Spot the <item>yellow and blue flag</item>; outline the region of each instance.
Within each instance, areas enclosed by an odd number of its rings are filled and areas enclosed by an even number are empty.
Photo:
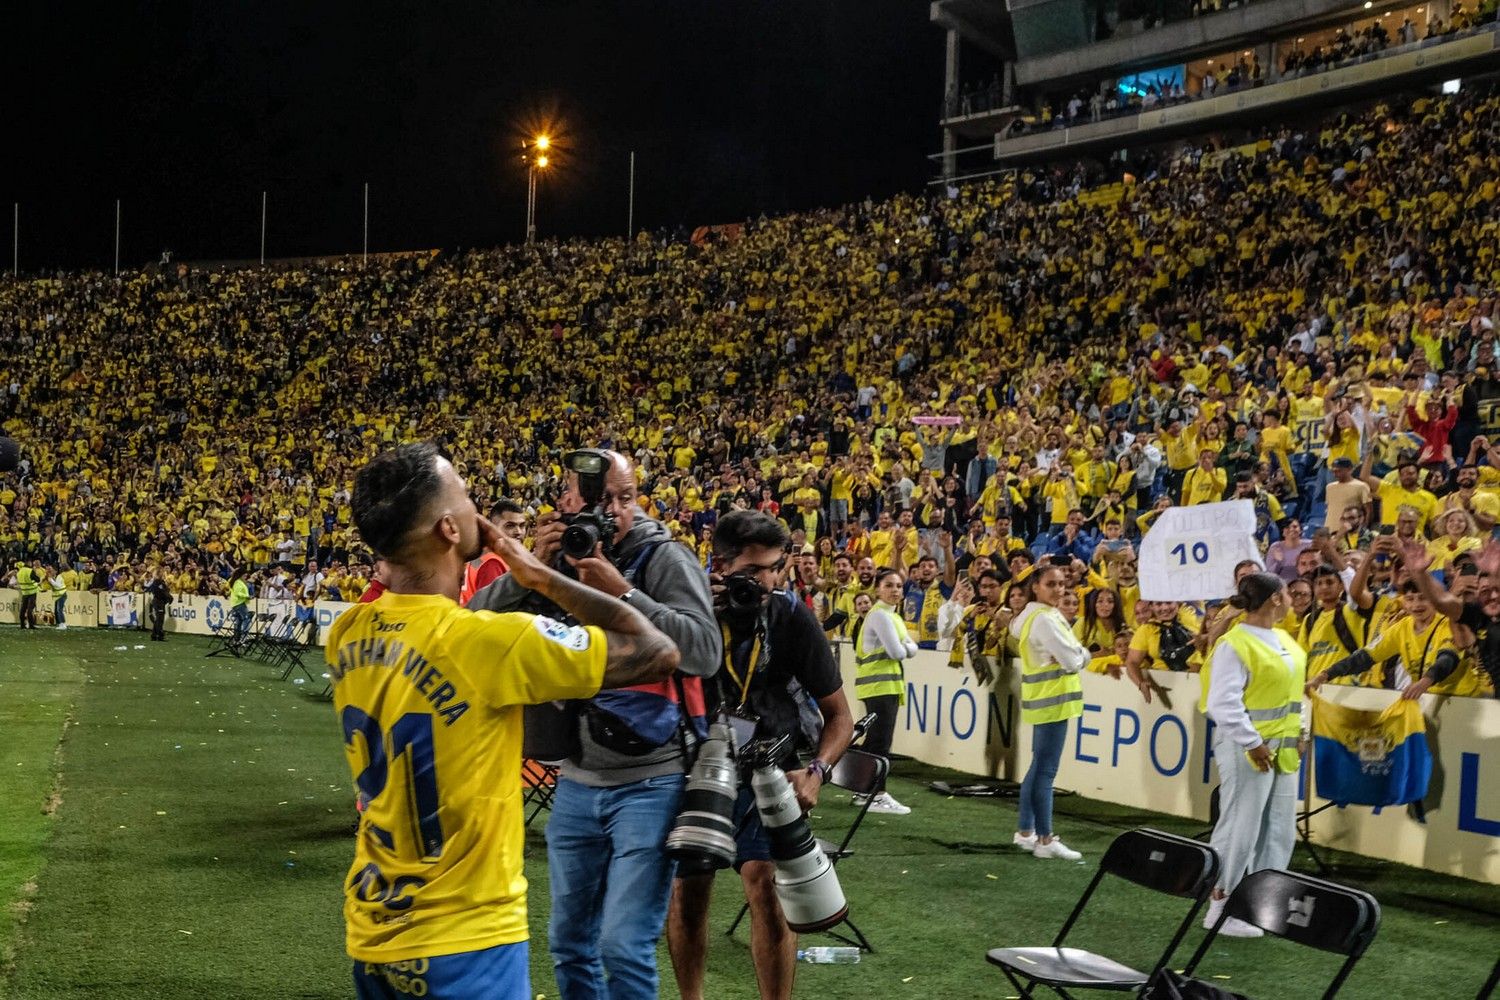
[[[1399,805],[1422,800],[1427,792],[1433,764],[1425,733],[1425,722],[1419,702],[1399,699],[1380,712],[1349,708],[1314,695],[1313,710],[1314,763],[1317,795],[1341,806],[1352,804],[1374,806]]]

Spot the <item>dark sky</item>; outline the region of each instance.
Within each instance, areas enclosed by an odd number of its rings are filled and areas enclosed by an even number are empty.
[[[542,185],[538,211],[541,234],[592,235],[623,232],[627,220],[627,151],[637,150],[636,227],[710,223],[918,188],[931,174],[924,155],[939,148],[935,115],[941,98],[942,34],[927,21],[927,0],[637,0],[633,2],[523,2],[198,0],[72,4],[24,0],[12,13],[4,69],[8,119],[0,188],[7,231],[11,202],[21,202],[21,268],[110,266],[112,260],[114,199],[123,199],[122,262],[139,265],[169,246],[183,259],[244,259],[258,255],[260,191],[269,190],[268,257],[359,250],[362,183],[371,187],[371,250],[496,245],[523,235],[525,176],[517,145],[537,122],[556,121],[560,169]]]

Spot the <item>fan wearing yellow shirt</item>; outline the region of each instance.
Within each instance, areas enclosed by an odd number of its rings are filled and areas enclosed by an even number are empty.
[[[876,567],[887,567],[892,565],[892,558],[895,546],[892,517],[887,510],[883,510],[877,515],[877,528],[869,532],[869,557],[873,560]]]
[[[1277,463],[1286,479],[1287,492],[1296,496],[1296,480],[1292,469],[1290,457],[1295,448],[1294,440],[1291,430],[1281,422],[1280,415],[1273,411],[1267,411],[1264,415],[1264,424],[1261,430],[1259,439],[1260,461]]]
[[[1217,453],[1211,448],[1201,448],[1198,464],[1185,475],[1182,490],[1182,505],[1189,506],[1218,502],[1222,499],[1227,488],[1227,471],[1216,466]]]
[[[1346,676],[1363,675],[1368,686],[1403,688],[1405,697],[1415,697],[1450,676],[1460,664],[1448,618],[1438,613],[1418,582],[1407,580],[1399,588],[1400,600],[1405,616],[1388,629],[1373,637],[1366,646],[1328,666],[1309,678],[1307,688],[1312,690],[1331,680]],[[1387,679],[1384,665],[1394,657],[1399,657],[1408,683],[1403,683],[1401,677]]]
[[[1365,481],[1380,502],[1381,525],[1395,525],[1403,508],[1411,508],[1418,515],[1417,531],[1422,533],[1438,509],[1439,503],[1435,495],[1420,486],[1419,467],[1414,460],[1408,459],[1401,461],[1396,471],[1382,478],[1376,478],[1370,472],[1372,457],[1367,453],[1361,472]]]
[[[1160,445],[1165,455],[1168,469],[1168,489],[1176,495],[1180,492],[1182,481],[1188,471],[1194,467],[1198,453],[1198,437],[1200,426],[1197,422],[1185,427],[1180,418],[1174,416],[1159,434]]]
[[[1079,492],[1070,467],[1062,464],[1052,466],[1047,475],[1047,479],[1042,491],[1043,500],[1050,501],[1049,508],[1050,524],[1055,527],[1067,524],[1069,513],[1079,509],[1080,503]]]
[[[363,810],[345,893],[346,943],[360,1000],[410,995],[433,997],[530,996],[520,772],[523,705],[591,696],[601,689],[664,680],[680,662],[675,645],[626,604],[555,573],[478,515],[464,482],[430,442],[403,446],[374,458],[355,478],[353,508],[361,537],[385,559],[387,590],[375,601],[350,608],[331,627],[326,655],[347,755]],[[541,616],[468,611],[456,603],[464,565],[487,548],[501,557],[522,585],[538,591],[585,624],[571,628]]]

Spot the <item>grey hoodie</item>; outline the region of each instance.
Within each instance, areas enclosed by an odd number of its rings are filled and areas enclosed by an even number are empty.
[[[684,546],[673,542],[667,528],[661,522],[639,513],[612,560],[624,573],[644,544],[659,543],[638,578],[630,581],[640,592],[629,601],[657,628],[676,642],[680,652],[682,673],[706,678],[716,673],[722,662],[721,631],[714,614],[707,576],[692,553]],[[579,717],[580,755],[563,763],[562,776],[594,787],[612,787],[686,770],[680,746],[675,740],[648,754],[630,757],[607,749],[592,741],[585,718]],[[470,609],[503,612],[517,610],[527,593],[508,573],[474,595],[467,604]]]

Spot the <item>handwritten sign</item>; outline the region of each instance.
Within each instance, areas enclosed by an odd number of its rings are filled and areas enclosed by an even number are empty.
[[[1139,559],[1141,599],[1161,601],[1199,601],[1225,598],[1234,593],[1233,567],[1247,559],[1263,565],[1254,537],[1255,523],[1254,504],[1247,499],[1185,507],[1172,507],[1164,511],[1142,540]]]

